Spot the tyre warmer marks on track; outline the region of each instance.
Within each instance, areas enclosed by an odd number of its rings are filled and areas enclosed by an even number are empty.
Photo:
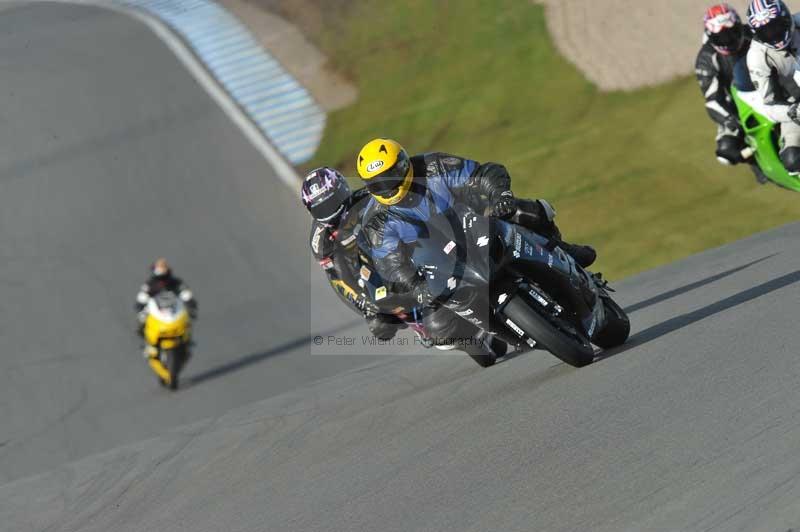
[[[245,112],[272,144],[293,164],[300,164],[310,159],[319,145],[327,117],[307,90],[295,79],[259,44],[246,27],[221,6],[211,0],[113,0],[115,5],[146,12],[164,22],[184,40],[218,82]]]

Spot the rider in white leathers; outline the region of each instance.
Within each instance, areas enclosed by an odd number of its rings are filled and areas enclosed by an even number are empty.
[[[760,99],[765,105],[764,110],[769,118],[781,124],[781,135],[782,147],[780,155],[784,165],[791,174],[800,174],[800,118],[798,111],[800,99],[800,38],[800,14],[792,16],[783,0],[753,0],[749,6],[747,16],[749,24],[753,30],[753,41],[747,54],[747,63],[751,78]]]

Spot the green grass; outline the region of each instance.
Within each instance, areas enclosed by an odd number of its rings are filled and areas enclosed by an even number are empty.
[[[715,128],[704,111],[701,95],[693,79],[684,78],[660,87],[628,93],[601,93],[555,50],[546,31],[543,9],[521,0],[377,1],[353,0],[347,15],[315,38],[337,68],[353,78],[361,90],[357,104],[332,114],[319,152],[308,166],[334,165],[354,176],[354,156],[365,142],[379,135],[397,139],[411,152],[444,151],[484,161],[498,161],[509,167],[516,196],[547,198],[558,208],[558,223],[567,240],[593,244],[600,253],[597,268],[611,278],[620,278],[799,218],[800,195],[770,186],[757,186],[748,168],[725,168],[717,163],[713,154]]]

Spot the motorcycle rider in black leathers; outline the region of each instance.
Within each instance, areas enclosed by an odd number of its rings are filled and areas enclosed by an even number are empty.
[[[364,317],[372,334],[380,340],[388,340],[394,337],[398,330],[406,327],[405,323],[394,316],[376,312],[358,288],[360,266],[357,239],[361,216],[370,196],[364,188],[351,192],[345,178],[336,170],[323,166],[312,171],[304,179],[301,189],[301,199],[313,218],[309,242],[313,255],[323,269],[337,296],[351,309]]]
[[[139,324],[137,334],[143,337],[143,330],[147,314],[147,303],[161,291],[168,291],[177,295],[184,303],[193,319],[197,316],[197,303],[189,287],[178,277],[174,276],[168,262],[163,258],[159,258],[150,266],[150,277],[141,287],[137,294],[135,307]]]
[[[480,164],[476,161],[441,153],[428,153],[410,157],[400,144],[392,140],[380,138],[367,143],[358,155],[357,169],[372,198],[362,217],[364,234],[371,247],[373,263],[379,274],[391,283],[394,293],[412,292],[419,305],[427,306],[423,322],[438,348],[459,347],[477,360],[484,357],[494,358],[505,354],[506,344],[493,337],[490,342],[476,336],[479,332],[475,326],[444,307],[431,306],[434,299],[410,259],[411,247],[424,230],[424,224],[432,214],[444,212],[455,203],[463,203],[482,213],[488,209],[492,216],[509,219],[516,216],[515,221],[551,239],[551,244],[559,246],[585,268],[594,262],[596,255],[591,247],[564,243],[554,221],[555,212],[545,200],[525,201],[516,200],[511,191],[511,179],[505,167],[495,163]]]
[[[704,42],[697,56],[695,67],[696,77],[705,100],[705,107],[710,118],[717,124],[716,155],[719,162],[726,165],[734,165],[746,162],[741,153],[746,147],[743,131],[739,122],[738,112],[731,93],[731,88],[736,77],[748,76],[746,58],[751,42],[750,32],[742,22],[737,12],[726,3],[713,5],[706,10],[704,18]],[[767,181],[756,165],[751,165],[759,182]]]

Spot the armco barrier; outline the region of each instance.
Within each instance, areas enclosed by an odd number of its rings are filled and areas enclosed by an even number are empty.
[[[115,0],[114,4],[145,11],[161,20],[180,35],[219,83],[243,109],[279,152],[293,164],[300,164],[310,159],[318,147],[325,125],[326,116],[307,90],[284,69],[254,38],[236,18],[212,0]]]

